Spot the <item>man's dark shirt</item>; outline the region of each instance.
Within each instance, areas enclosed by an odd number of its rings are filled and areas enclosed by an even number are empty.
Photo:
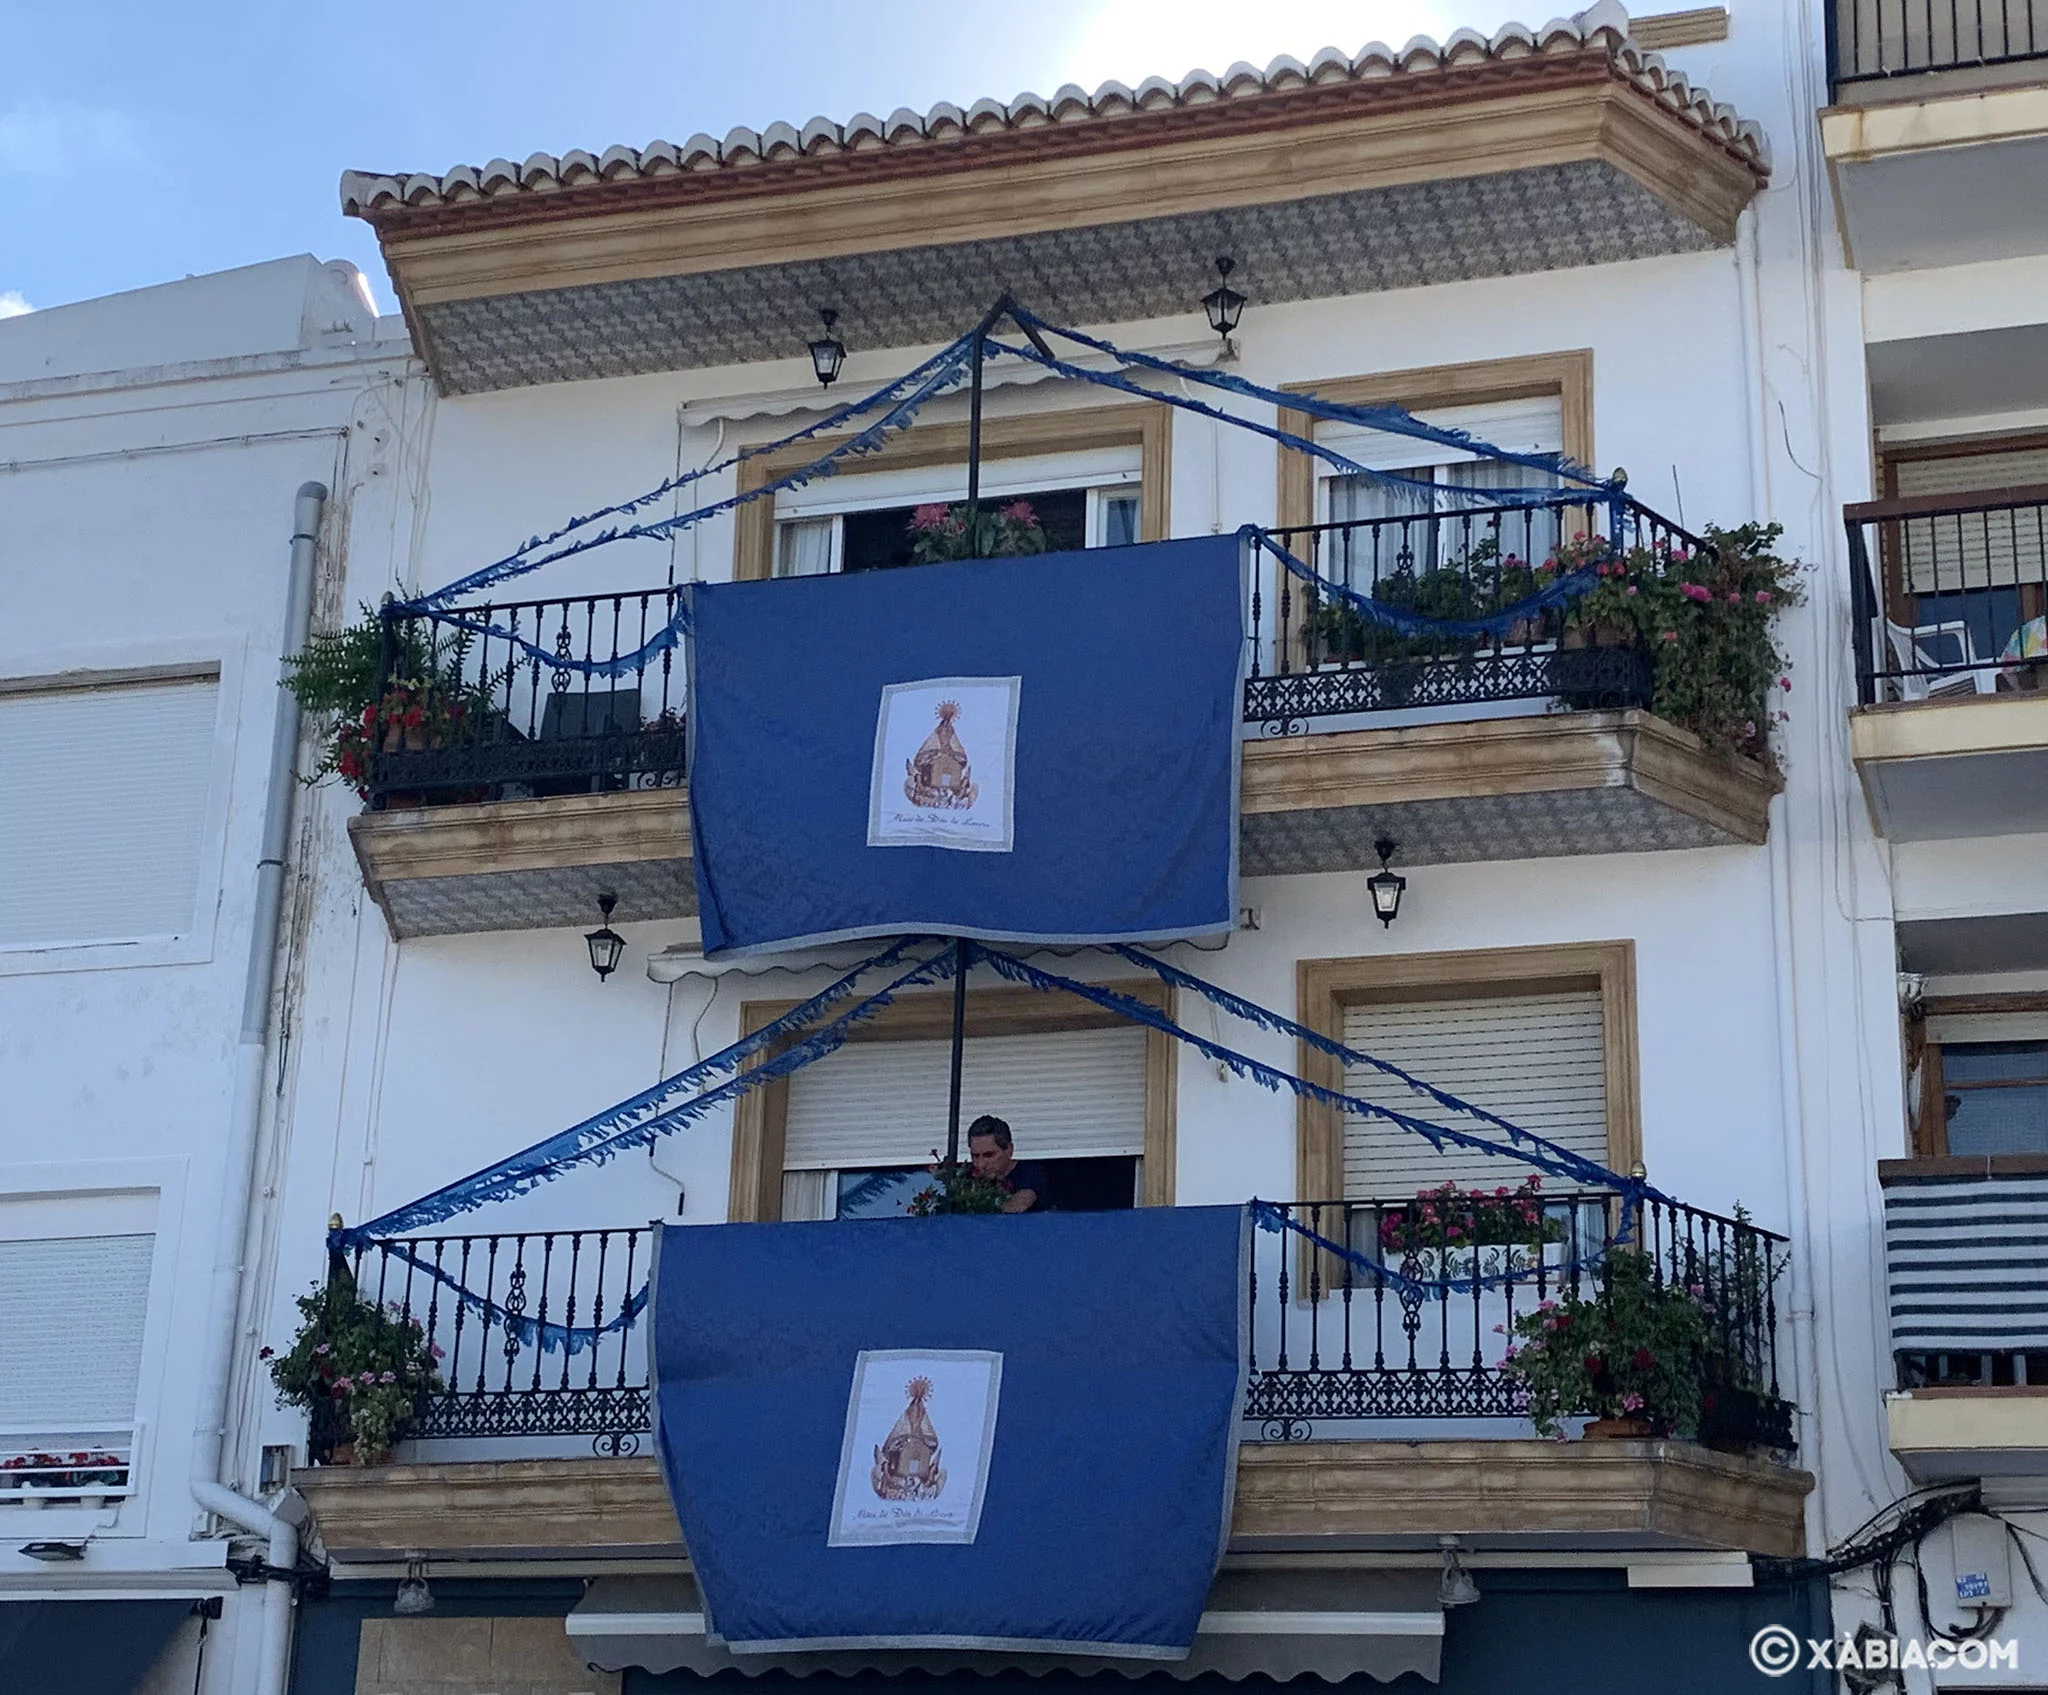
[[[1035,1197],[1029,1211],[1050,1210],[1052,1205],[1052,1180],[1048,1166],[1040,1160],[1018,1161],[1005,1180],[1012,1194],[1026,1190],[1032,1191]]]

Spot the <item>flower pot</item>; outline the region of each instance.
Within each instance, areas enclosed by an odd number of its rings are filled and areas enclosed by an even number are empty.
[[[32,1482],[24,1482],[16,1499],[21,1506],[33,1510],[40,1510],[48,1504],[48,1491],[41,1486]]]
[[[1632,1417],[1604,1417],[1589,1421],[1581,1432],[1582,1438],[1597,1439],[1641,1439],[1651,1437],[1654,1428],[1648,1418]]]
[[[356,1447],[353,1441],[338,1441],[333,1446],[327,1463],[334,1466],[344,1466],[356,1464]]]

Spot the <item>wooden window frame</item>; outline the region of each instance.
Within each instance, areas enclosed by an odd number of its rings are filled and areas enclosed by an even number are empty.
[[[1919,1106],[1909,1127],[1913,1158],[1918,1159],[1952,1159],[1948,1146],[1946,1115],[1941,1109],[1946,1093],[1942,1056],[1944,1044],[1927,1035],[1928,1019],[2015,1014],[2048,1014],[2048,992],[1999,995],[1930,997],[1920,1003],[1916,1014],[1907,1014],[1904,1033],[1909,1071],[1917,1062],[1921,1074]],[[1981,1157],[2035,1159],[2042,1156],[2024,1155],[2016,1156],[1959,1156],[1974,1159]]]
[[[1634,942],[1622,940],[1374,957],[1364,956],[1301,960],[1297,967],[1297,1019],[1320,1035],[1343,1042],[1345,1010],[1353,1005],[1424,1002],[1595,989],[1602,997],[1608,1168],[1626,1174],[1642,1157]],[[1344,1199],[1343,1113],[1329,1102],[1301,1096],[1297,1113],[1297,1201],[1328,1201]],[[1342,1089],[1342,1066],[1335,1057],[1298,1041],[1297,1074],[1328,1089]]]
[[[1562,451],[1579,464],[1593,466],[1593,350],[1582,348],[1482,361],[1284,384],[1284,392],[1311,393],[1321,399],[1348,405],[1394,405],[1412,411],[1550,397],[1560,399]],[[1277,528],[1288,529],[1315,523],[1316,460],[1299,450],[1282,447],[1278,452]],[[1305,412],[1281,408],[1277,424],[1281,430],[1313,440],[1318,421]]]
[[[730,1222],[767,1222],[780,1220],[788,1112],[788,1080],[785,1076],[744,1094],[735,1105],[728,1216]],[[1129,1028],[1131,1023],[1114,1012],[1067,992],[1010,987],[969,990],[965,1033],[971,1037]],[[1178,1041],[1164,1032],[1146,1028],[1144,1206],[1171,1206],[1175,1195]],[[944,1040],[950,1038],[953,995],[950,990],[906,995],[850,1030],[849,1041]],[[1174,1016],[1175,991],[1154,979],[1132,979],[1101,985]],[[747,1001],[740,1007],[740,1033],[750,1035],[796,1008],[801,1001]]]
[[[1140,448],[1140,540],[1155,541],[1168,538],[1171,468],[1171,408],[1163,402],[1136,402],[983,418],[981,451],[984,461],[1129,446]],[[969,426],[963,421],[915,426],[858,460],[859,472],[966,464]],[[773,576],[775,529],[774,498],[765,497],[741,506],[735,512],[734,580],[763,580]],[[737,470],[737,493],[747,494],[816,459],[847,436],[813,438],[743,460]]]

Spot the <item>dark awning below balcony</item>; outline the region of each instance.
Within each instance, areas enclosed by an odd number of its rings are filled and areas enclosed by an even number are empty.
[[[597,1578],[565,1623],[579,1658],[601,1670],[625,1670],[810,1674],[997,1674],[1025,1670],[1035,1675],[1116,1671],[1130,1677],[1267,1676],[1279,1681],[1308,1676],[1334,1683],[1362,1674],[1387,1682],[1411,1671],[1434,1683],[1439,1675],[1444,1628],[1435,1572],[1326,1570],[1225,1572],[1215,1580],[1193,1649],[1185,1660],[1171,1663],[1074,1655],[922,1650],[735,1656],[706,1638],[703,1598],[688,1576]]]
[[[24,1691],[63,1690],[68,1695],[124,1695],[141,1684],[174,1634],[192,1613],[191,1599],[53,1599],[0,1602],[0,1663],[8,1672],[8,1688]]]

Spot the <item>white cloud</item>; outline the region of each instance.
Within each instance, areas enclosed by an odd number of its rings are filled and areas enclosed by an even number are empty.
[[[94,165],[147,163],[133,125],[125,115],[113,110],[59,101],[35,101],[0,111],[0,176],[48,176],[80,169],[84,162]]]
[[[0,291],[0,321],[32,312],[34,308],[18,290]]]
[[[1246,61],[1260,66],[1284,53],[1306,62],[1320,48],[1331,45],[1351,54],[1375,38],[1398,48],[1418,32],[1442,38],[1464,23],[1483,28],[1489,20],[1471,13],[1487,9],[1441,0],[1268,0],[1249,8],[1234,0],[1177,0],[1171,7],[1132,0],[1101,0],[1095,15],[1084,24],[1062,54],[1062,74],[1087,87],[1111,78],[1133,85],[1151,74],[1176,79],[1198,66],[1220,74],[1231,62]]]

